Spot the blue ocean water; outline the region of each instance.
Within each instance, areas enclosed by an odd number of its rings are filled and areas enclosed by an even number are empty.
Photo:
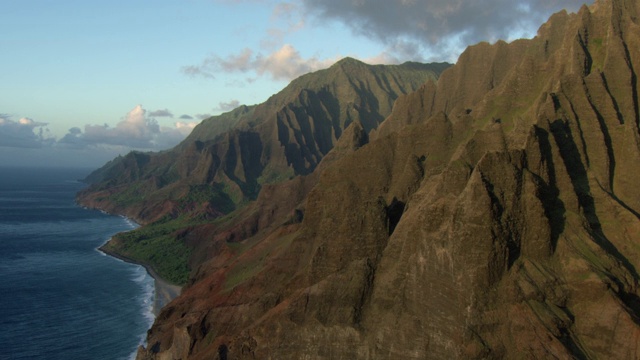
[[[88,171],[75,169],[27,169],[1,168],[0,173],[0,359],[128,359],[134,356],[153,320],[153,281],[142,267],[126,263],[95,250],[115,233],[133,229],[136,225],[124,218],[81,208],[74,203],[74,195],[85,185],[76,180],[88,175]]]

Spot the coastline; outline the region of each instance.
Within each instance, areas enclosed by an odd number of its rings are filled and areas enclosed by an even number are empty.
[[[153,312],[156,317],[159,314],[161,309],[170,302],[181,294],[182,289],[179,285],[173,284],[161,278],[149,265],[138,262],[132,259],[105,249],[104,245],[97,248],[97,250],[102,252],[107,255],[128,263],[143,266],[147,272],[154,280],[154,297]]]

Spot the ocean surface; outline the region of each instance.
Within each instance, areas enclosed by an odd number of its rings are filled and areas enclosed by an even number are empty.
[[[0,168],[0,359],[129,359],[133,357],[138,346],[143,343],[146,332],[153,320],[152,310],[154,291],[153,280],[141,266],[129,264],[103,254],[96,249],[116,233],[133,229],[136,225],[124,218],[78,207],[74,201],[75,193],[86,186],[77,180],[86,176],[90,170]]]

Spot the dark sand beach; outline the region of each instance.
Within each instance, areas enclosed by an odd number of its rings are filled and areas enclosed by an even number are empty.
[[[158,276],[158,275],[150,266],[143,264],[121,255],[117,254],[105,249],[104,247],[100,247],[98,250],[103,252],[108,255],[126,262],[142,266],[146,269],[147,273],[154,279],[155,295],[153,307],[153,313],[157,316],[162,308],[174,299],[180,295],[182,288],[178,285],[170,283]]]
[[[154,280],[155,290],[155,295],[153,311],[155,316],[157,316],[162,308],[174,299],[180,295],[182,288],[179,286],[168,282],[159,277],[150,267],[143,265],[147,271]]]

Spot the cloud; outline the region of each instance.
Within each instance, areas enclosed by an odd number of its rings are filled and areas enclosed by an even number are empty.
[[[447,0],[357,0],[352,1],[334,0],[302,0],[302,5],[310,15],[321,21],[336,20],[351,28],[354,33],[382,42],[392,48],[404,43],[416,45],[434,55],[445,56],[452,52],[460,52],[465,46],[482,41],[509,40],[527,35],[535,35],[535,29],[544,22],[550,14],[565,7],[571,10],[577,10],[584,0],[501,0],[479,1]]]
[[[138,105],[125,115],[115,126],[90,124],[83,127],[72,127],[58,142],[50,133],[46,123],[24,117],[14,122],[9,115],[0,113],[0,165],[57,166],[84,167],[97,167],[118,155],[126,154],[132,150],[157,151],[170,148],[178,144],[191,132],[198,122],[188,121],[192,119],[182,119],[171,126],[159,126],[155,119],[149,116],[156,112],[148,112]]]
[[[226,112],[237,108],[240,104],[239,100],[233,100],[226,102],[219,102],[219,106],[215,109],[213,110],[219,111]]]
[[[148,150],[160,150],[174,146],[187,136],[193,127],[186,122],[177,122],[174,128],[166,127],[160,127],[156,120],[147,116],[147,111],[138,105],[113,127],[106,125],[85,125],[84,131],[77,127],[71,128],[68,132],[58,143],[62,146],[77,148],[104,146],[117,146],[135,149]],[[167,110],[159,110],[166,114]],[[148,114],[157,113],[157,111]]]
[[[183,66],[181,69],[182,72],[187,75],[193,77],[202,77],[211,79],[215,79],[216,78],[213,73],[208,72],[206,69],[209,67],[205,60],[202,65],[197,65]]]
[[[215,73],[219,72],[254,73],[259,76],[269,75],[273,80],[291,80],[303,74],[325,68],[327,68],[339,59],[326,59],[322,60],[315,57],[303,58],[295,47],[289,44],[285,44],[279,49],[267,55],[261,53],[257,53],[248,48],[243,49],[240,53],[230,55],[224,58],[214,55],[204,60],[199,66],[188,66],[188,72],[184,67],[182,71],[190,75],[200,74],[204,74],[209,77],[213,77]]]
[[[156,117],[168,117],[172,118],[175,116],[167,109],[160,109],[158,110],[149,112],[149,116]]]
[[[83,137],[90,143],[99,143],[115,145],[121,145],[139,148],[153,148],[153,138],[161,131],[157,121],[146,117],[146,112],[141,105],[137,105],[134,109],[129,112],[113,129],[107,125],[85,125]]]
[[[180,116],[179,119],[186,120],[190,120],[194,119],[193,117],[187,114],[184,114]]]
[[[261,45],[266,49],[274,49],[285,43],[284,38],[293,34],[305,28],[306,22],[301,6],[293,3],[283,2],[275,5],[272,12],[270,20],[272,27],[266,30],[267,36],[261,41]]]
[[[196,122],[180,122],[180,121],[175,123],[175,126],[178,131],[182,133],[185,137],[191,133],[191,131],[199,124]]]
[[[212,116],[211,114],[196,114],[195,117],[196,118],[200,120],[203,120],[208,118]]]
[[[176,145],[190,134],[193,129],[199,123],[195,122],[187,122],[179,121],[174,124],[174,127],[162,127],[160,133],[155,139],[156,147],[160,149],[172,147]]]
[[[4,114],[0,114],[0,147],[30,148],[39,148],[49,146],[53,144],[55,140],[51,135],[47,127],[48,123],[38,122],[26,117],[21,118],[17,121],[11,120],[10,116]]]

